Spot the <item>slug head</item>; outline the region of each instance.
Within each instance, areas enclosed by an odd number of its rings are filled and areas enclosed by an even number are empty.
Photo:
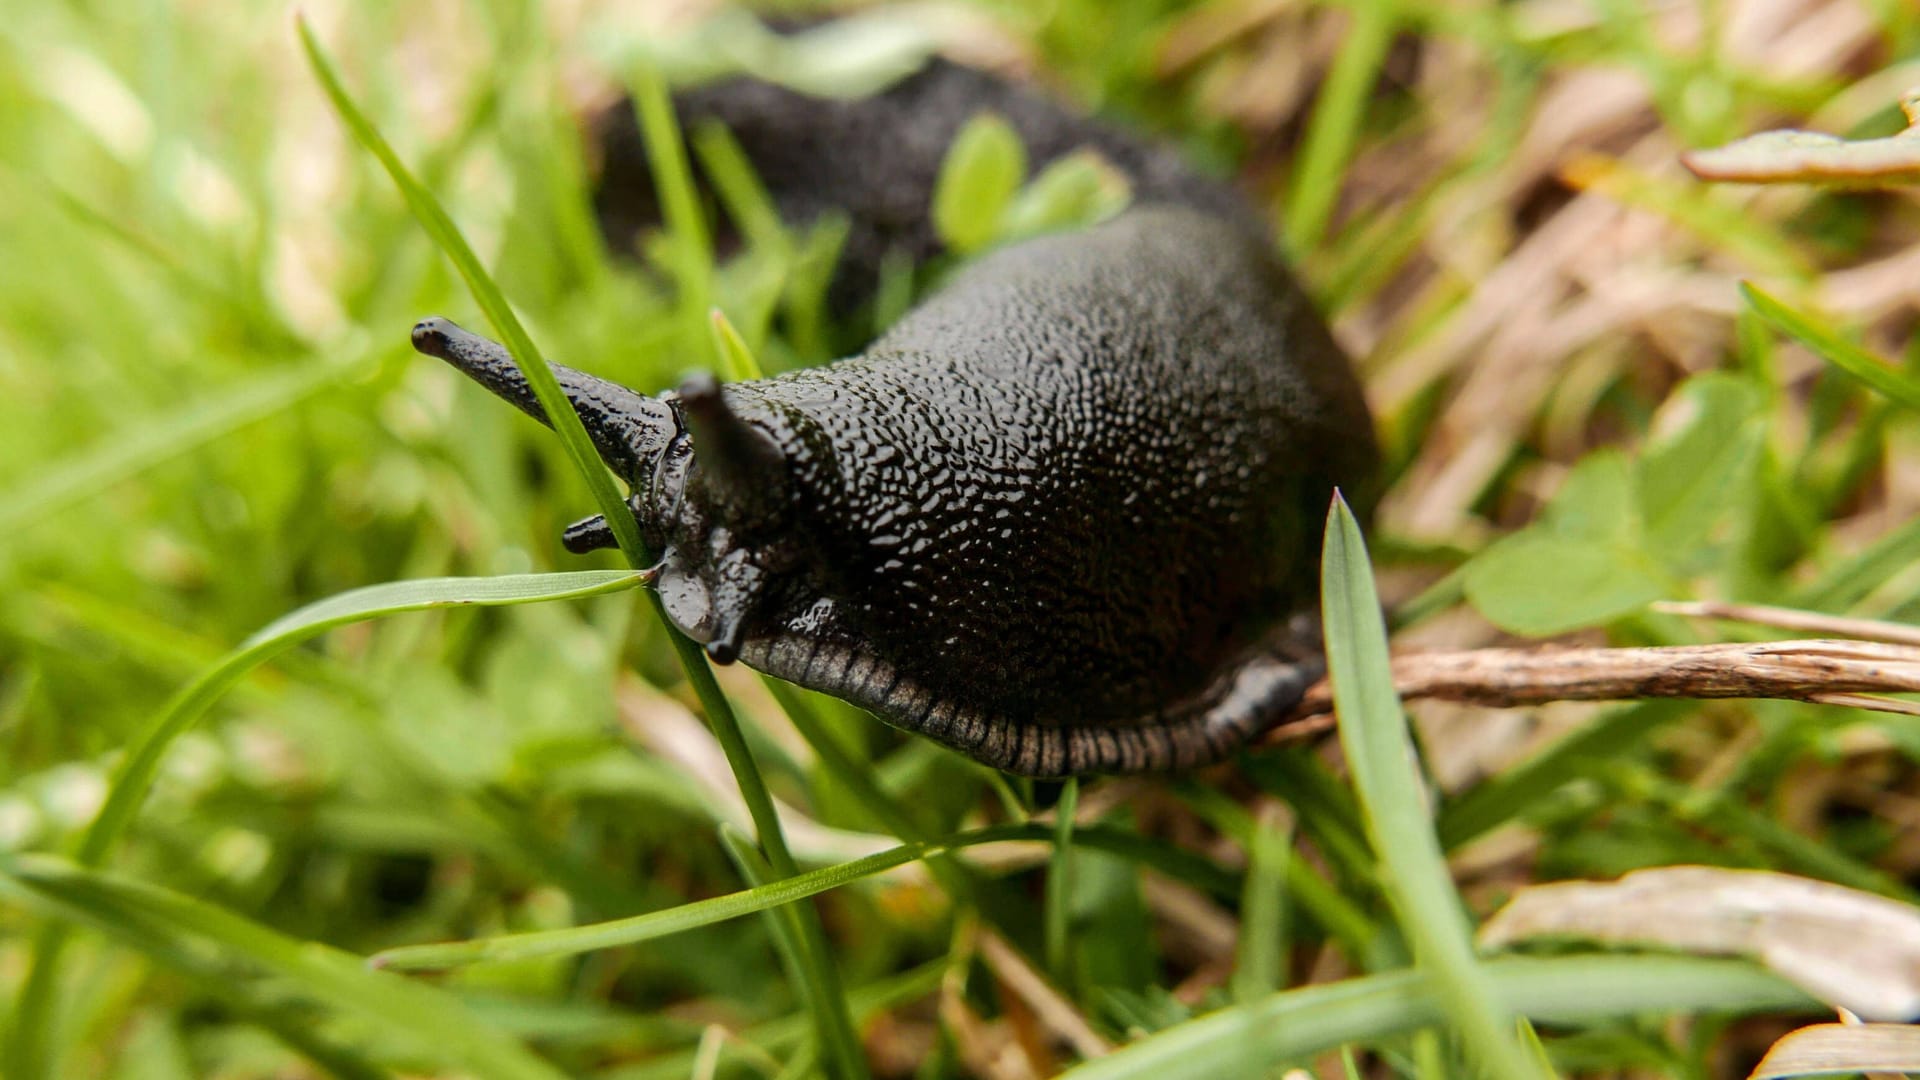
[[[776,440],[763,428],[740,417],[711,375],[692,376],[677,392],[653,398],[556,363],[552,370],[606,465],[631,486],[629,501],[648,547],[662,554],[653,578],[670,619],[720,663],[732,663],[770,593],[799,561],[800,547],[788,528],[788,463]],[[417,351],[441,358],[540,422],[552,425],[520,370],[504,347],[437,317],[415,325],[411,338]],[[605,518],[597,515],[570,526],[562,536],[564,547],[577,554],[616,545]]]

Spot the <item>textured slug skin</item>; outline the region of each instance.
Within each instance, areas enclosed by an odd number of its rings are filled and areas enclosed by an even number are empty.
[[[776,436],[792,471],[790,527],[803,536],[813,578],[747,628],[743,659],[800,682],[847,681],[833,670],[806,671],[805,647],[822,640],[883,661],[892,670],[834,688],[912,727],[925,723],[874,683],[896,676],[971,715],[1057,728],[1152,725],[1189,710],[1223,672],[1314,598],[1319,534],[1334,483],[1364,481],[1373,460],[1367,415],[1351,376],[1316,314],[1288,287],[1261,238],[1192,208],[1149,204],[1084,233],[1029,241],[980,260],[857,358],[727,390],[737,412]]]
[[[843,305],[859,301],[887,249],[930,255],[939,247],[925,218],[940,160],[958,127],[982,107],[1002,113],[1024,137],[1035,165],[1090,145],[1133,178],[1135,204],[1113,220],[1084,231],[1015,243],[975,261],[858,357],[721,390],[720,409],[784,458],[750,483],[702,459],[702,433],[683,423],[671,453],[628,475],[645,532],[670,553],[660,583],[670,614],[700,641],[730,632],[749,666],[840,696],[996,767],[1036,776],[1169,769],[1216,760],[1285,713],[1320,670],[1297,617],[1313,608],[1321,527],[1335,485],[1365,508],[1378,460],[1369,415],[1349,364],[1271,249],[1264,227],[1228,190],[1191,172],[1174,154],[979,73],[942,62],[865,102],[823,101],[741,79],[678,97],[682,126],[716,118],[731,127],[784,213],[797,221],[834,208],[852,217],[849,253],[835,286]],[[598,207],[613,242],[656,218],[631,125],[611,124]]]

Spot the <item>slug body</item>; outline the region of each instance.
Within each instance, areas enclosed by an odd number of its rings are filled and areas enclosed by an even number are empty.
[[[1013,118],[1041,163],[1081,135],[1134,177],[1135,206],[1093,229],[1015,243],[976,261],[860,355],[827,366],[721,388],[705,377],[653,399],[566,368],[557,373],[610,467],[627,481],[647,546],[663,555],[656,582],[671,619],[711,654],[838,696],[999,769],[1036,776],[1174,769],[1217,760],[1283,715],[1321,672],[1310,627],[1324,511],[1336,485],[1365,501],[1377,458],[1369,417],[1350,367],[1251,217],[1226,193],[1157,150],[1077,119],[977,73],[939,63],[877,100],[820,103],[752,81],[680,98],[683,122],[717,113],[729,122],[788,213],[827,190],[856,215],[855,232],[897,241],[922,223],[858,218],[862,205],[914,204],[923,218],[946,139],[917,127],[888,157],[851,162],[821,143],[820,132],[862,132],[869,147],[904,122],[958,129],[958,103],[915,110],[914,98],[986,102]],[[545,417],[501,347],[435,318],[414,328],[415,346],[448,360],[537,418]],[[610,543],[603,522],[587,521],[567,534],[576,551]],[[798,177],[777,167],[801,146],[815,153]],[[855,250],[852,289],[867,270]],[[862,204],[863,187],[887,192]]]

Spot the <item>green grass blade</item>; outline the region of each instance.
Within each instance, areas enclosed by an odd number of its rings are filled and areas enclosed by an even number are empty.
[[[360,958],[318,943],[294,939],[189,896],[46,856],[26,856],[0,862],[0,889],[27,901],[44,903],[63,917],[83,921],[111,935],[122,935],[133,945],[154,937],[187,945],[207,941],[238,960],[293,981],[302,992],[401,1039],[451,1069],[492,1080],[559,1080],[564,1075],[521,1045],[478,1020],[454,999],[432,988],[368,968]]]
[[[1512,1016],[1474,955],[1469,930],[1423,798],[1423,782],[1414,764],[1414,748],[1390,674],[1386,632],[1360,528],[1344,501],[1336,495],[1327,526],[1322,581],[1325,636],[1341,740],[1366,817],[1373,846],[1380,860],[1384,887],[1420,968],[1434,983],[1448,1014],[1482,1067],[1497,1080],[1532,1080],[1543,1074],[1515,1037]]]
[[[688,347],[697,348],[705,336],[699,324],[712,305],[713,254],[712,243],[666,82],[660,72],[651,65],[641,63],[633,73],[631,83],[636,118],[644,139],[651,176],[660,200],[674,260],[674,273],[679,291],[678,306],[683,317]]]
[[[316,1024],[307,1002],[288,999],[284,986],[275,981],[236,980],[227,958],[168,933],[130,921],[119,921],[111,930],[116,939],[157,966],[165,968],[194,992],[220,1003],[238,1018],[265,1031],[339,1080],[389,1080],[391,1074],[360,1047],[348,1045]],[[36,905],[63,920],[83,918],[80,912],[45,897],[34,897],[26,906]],[[8,895],[4,877],[0,877],[0,895]],[[122,1070],[118,1075],[142,1075]],[[130,1045],[122,1054],[135,1052]]]
[[[1240,931],[1234,954],[1234,970],[1228,985],[1236,1001],[1245,1003],[1286,986],[1286,947],[1287,937],[1285,899],[1287,877],[1292,859],[1291,837],[1278,813],[1263,813],[1249,822],[1244,838],[1248,862],[1246,882],[1240,910]],[[1267,810],[1278,810],[1277,804],[1268,804]]]
[[[709,326],[716,354],[719,358],[721,379],[731,382],[749,381],[762,378],[764,374],[754,354],[732,323],[720,309],[716,308],[709,313]]]
[[[150,725],[117,774],[109,796],[83,841],[78,860],[84,865],[97,865],[136,813],[169,745],[247,672],[297,644],[338,626],[408,612],[460,606],[496,606],[583,598],[633,588],[641,584],[642,576],[636,571],[583,571],[570,573],[515,575],[487,578],[439,578],[395,582],[353,590],[320,601],[282,617],[251,636],[209,672],[177,694]]]
[[[801,952],[807,947],[806,933],[798,920],[798,911],[793,905],[781,905],[764,912],[784,964],[807,1004],[819,1044],[829,1058],[839,1063],[842,1072],[862,1071],[864,1055],[853,1029],[848,1009],[806,999],[813,989],[809,970],[819,962],[805,959]],[[776,880],[771,867],[750,839],[729,825],[721,824],[720,835],[725,848],[749,886],[759,888]],[[833,974],[836,981],[824,988],[845,997],[833,965],[820,965],[820,969]],[[801,1067],[806,1054],[804,1048],[788,1069]]]
[[[1687,714],[1691,703],[1653,700],[1612,710],[1555,743],[1531,759],[1472,789],[1441,812],[1437,827],[1444,847],[1452,850],[1538,807],[1561,786],[1591,774],[1599,765],[1637,752],[1648,733]]]
[[[162,463],[283,410],[339,381],[349,369],[340,365],[322,365],[275,372],[252,379],[212,397],[104,436],[96,445],[35,476],[21,487],[0,496],[0,537],[12,538],[20,527],[95,494],[107,486]]]
[[[1844,612],[1920,559],[1920,518],[1915,518],[1888,531],[1859,551],[1837,561],[1791,598],[1790,606],[1829,612]]]
[[[930,834],[898,799],[883,790],[874,778],[870,763],[857,760],[839,744],[813,707],[797,687],[769,676],[763,676],[763,683],[814,752],[818,762],[831,782],[903,843],[928,843]],[[943,854],[928,856],[928,867],[934,878],[957,903],[972,904],[979,888],[967,866]]]
[[[1895,402],[1909,409],[1920,409],[1920,383],[1887,361],[1848,341],[1810,316],[1785,304],[1749,282],[1742,282],[1742,296],[1759,316],[1779,331],[1800,342],[1823,359],[1858,379]]]
[[[1050,832],[1029,825],[993,827],[960,834],[939,842],[907,844],[869,856],[774,881],[769,884],[637,916],[566,929],[497,936],[466,941],[395,948],[376,954],[370,962],[395,969],[441,969],[462,965],[564,955],[635,944],[773,908],[846,885],[914,861],[984,843],[1050,837]]]
[[[732,131],[718,121],[708,120],[696,125],[692,133],[692,145],[729,216],[751,245],[785,255],[791,255],[793,243],[773,201]]]
[[[1067,974],[1071,907],[1074,816],[1077,809],[1079,786],[1077,778],[1069,778],[1063,785],[1055,811],[1054,847],[1048,863],[1045,891],[1044,928],[1044,946],[1047,971],[1060,986],[1068,985]]]
[[[635,520],[594,449],[582,423],[554,377],[550,367],[460,231],[431,192],[419,183],[345,89],[336,69],[303,16],[295,19],[303,52],[338,115],[358,142],[381,163],[417,221],[452,263],[528,381],[571,461],[585,480],[596,505],[607,520],[623,553],[635,567],[649,565]]]
[[[1346,40],[1319,91],[1318,102],[1309,121],[1300,158],[1292,183],[1283,224],[1288,250],[1297,258],[1306,258],[1320,242],[1331,219],[1340,190],[1340,181],[1362,129],[1362,118],[1398,24],[1397,0],[1366,0],[1353,6],[1353,21]]]
[[[1242,1075],[1248,1062],[1277,1063],[1309,1057],[1347,1043],[1376,1040],[1427,1027],[1448,1018],[1447,989],[1416,972],[1402,971],[1281,992],[1250,1005],[1227,1008],[1164,1030],[1063,1074],[1063,1080],[1158,1080],[1163,1077]],[[1801,991],[1743,961],[1664,956],[1596,955],[1546,959],[1513,957],[1490,960],[1485,966],[1487,980],[1502,1005],[1541,1023],[1575,1024],[1672,1011],[1762,1012],[1819,1008]]]

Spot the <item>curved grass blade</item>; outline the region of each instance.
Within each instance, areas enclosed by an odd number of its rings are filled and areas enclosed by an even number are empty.
[[[639,571],[583,571],[565,573],[419,579],[364,587],[329,597],[290,613],[253,634],[208,673],[178,693],[149,728],[117,774],[103,808],[84,839],[78,858],[81,865],[97,865],[139,808],[167,747],[247,672],[297,644],[338,626],[401,613],[460,606],[498,606],[589,597],[637,587],[645,578]]]
[[[907,844],[855,860],[792,876],[763,886],[642,915],[575,927],[436,944],[400,947],[375,954],[369,961],[380,966],[411,970],[443,968],[474,963],[558,956],[635,944],[754,913],[809,897],[917,860],[930,859],[980,844],[1010,841],[1055,841],[1053,826],[1027,823],[995,826],[956,834],[940,840]],[[1143,840],[1136,832],[1101,826],[1076,827],[1073,843],[1133,861],[1218,896],[1237,896],[1240,885],[1229,877],[1214,878],[1198,871],[1214,868],[1203,859],[1188,859],[1183,851]]]
[[[1423,783],[1414,765],[1414,750],[1389,669],[1386,632],[1360,528],[1343,499],[1336,493],[1326,528],[1322,583],[1323,616],[1330,677],[1333,684],[1341,741],[1366,818],[1372,846],[1380,859],[1382,883],[1414,955],[1417,968],[1431,979],[1447,1013],[1480,1065],[1497,1080],[1532,1080],[1545,1074],[1516,1038],[1512,1015],[1475,957],[1466,919],[1422,796]]]
[[[1846,340],[1805,313],[1790,307],[1748,281],[1740,285],[1743,298],[1759,316],[1779,331],[1800,342],[1826,361],[1846,372],[1898,404],[1910,409],[1920,409],[1920,382],[1867,350]]]
[[[1372,1041],[1433,1025],[1448,1019],[1450,988],[1416,971],[1401,971],[1281,992],[1249,1005],[1227,1008],[1174,1026],[1064,1073],[1061,1080],[1158,1080],[1163,1077],[1241,1075],[1251,1062],[1270,1064],[1304,1059],[1347,1043]],[[1652,955],[1594,955],[1556,958],[1506,957],[1484,964],[1485,979],[1502,1005],[1538,1022],[1573,1024],[1672,1011],[1761,1012],[1818,1009],[1803,992],[1745,962]]]
[[[783,966],[789,970],[790,977],[803,993],[812,993],[813,986],[800,951],[807,947],[806,935],[798,920],[798,907],[783,905],[763,913]],[[755,844],[743,833],[723,823],[719,831],[725,848],[749,886],[757,888],[778,880]],[[836,1010],[820,1002],[806,1001],[805,1005],[812,1016],[832,1021],[845,1020],[820,1027],[819,1034],[834,1039],[836,1044],[827,1048],[827,1056],[836,1061],[856,1060],[862,1056],[860,1042],[852,1026],[850,1009]],[[821,965],[820,969],[836,980],[826,989],[844,998],[844,991],[838,981],[838,970],[831,965]],[[805,1047],[788,1066],[789,1071],[804,1070],[801,1059],[810,1056],[811,1047]]]
[[[455,1000],[434,988],[368,968],[358,957],[318,943],[291,938],[208,903],[157,886],[87,868],[57,857],[29,855],[0,861],[0,890],[50,909],[62,918],[82,921],[137,946],[157,940],[184,948],[208,942],[233,958],[296,983],[302,992],[405,1041],[412,1048],[461,1073],[496,1080],[560,1080],[564,1075],[514,1040],[480,1021]]]
[[[981,844],[1013,840],[1052,839],[1051,830],[1035,826],[1011,824],[962,833],[939,842],[906,844],[875,854],[736,892],[637,916],[571,928],[506,935],[458,942],[401,947],[374,954],[369,962],[377,966],[408,970],[441,969],[460,965],[570,955],[599,949],[631,945],[754,913],[822,893],[912,862]]]
[[[548,365],[491,278],[436,198],[411,175],[394,151],[346,92],[335,69],[303,17],[296,19],[302,49],[340,117],[361,144],[381,162],[418,221],[454,265],[526,377],[544,411],[610,527],[624,557],[636,570],[653,564],[635,520],[595,452],[577,414],[560,389]],[[761,844],[774,871],[785,878],[798,873],[769,794],[731,708],[717,684],[700,647],[674,629],[657,594],[650,598],[735,776]],[[675,188],[692,186],[664,82],[644,68],[635,76],[634,92],[655,173]],[[846,1025],[844,996],[830,992],[838,977],[817,967],[832,960],[818,913],[808,909],[800,918],[815,998],[841,1015],[822,1020],[822,1027]],[[685,267],[705,282],[709,266],[692,267],[687,253],[707,251],[698,223],[685,217],[685,207],[669,212]],[[698,341],[697,322],[708,311],[703,285],[684,299]],[[867,1075],[864,1059],[838,1062],[842,1073],[857,1078]]]
[[[1287,249],[1297,258],[1307,258],[1321,241],[1341,191],[1340,181],[1363,129],[1363,116],[1400,22],[1396,0],[1377,0],[1357,6],[1349,33],[1321,87],[1306,133],[1283,219]]]
[[[585,480],[594,502],[608,521],[620,548],[634,566],[649,565],[635,520],[594,449],[582,423],[552,374],[551,368],[459,230],[436,199],[414,176],[346,91],[333,64],[315,38],[303,15],[295,20],[302,49],[335,110],[358,142],[382,164],[415,218],[461,275],[473,296],[523,372],[573,464]]]
[[[331,628],[399,613],[455,606],[496,606],[587,597],[636,587],[645,576],[636,571],[588,571],[571,573],[410,580],[367,587],[329,597],[283,617],[254,634],[200,678],[177,693],[152,721],[115,773],[107,799],[82,840],[76,858],[81,867],[99,865],[140,808],[167,749],[248,672],[280,653]],[[43,1075],[52,996],[66,935],[64,927],[48,926],[35,941],[33,967],[20,992],[7,1046],[8,1076],[32,1077]]]

